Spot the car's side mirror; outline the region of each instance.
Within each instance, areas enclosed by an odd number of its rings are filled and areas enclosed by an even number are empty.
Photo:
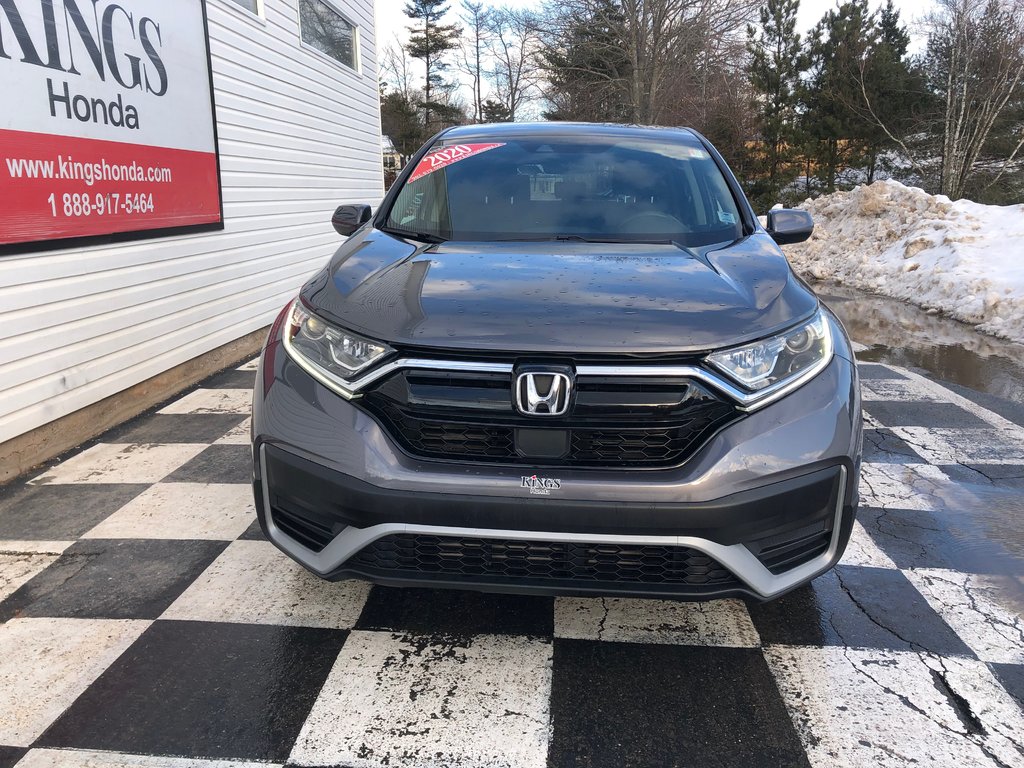
[[[813,218],[808,212],[798,209],[772,209],[767,214],[767,231],[778,245],[792,244],[806,241],[813,234],[814,225]]]
[[[345,236],[350,235],[371,218],[371,209],[369,205],[363,204],[349,204],[338,207],[332,217],[332,224],[338,233]]]

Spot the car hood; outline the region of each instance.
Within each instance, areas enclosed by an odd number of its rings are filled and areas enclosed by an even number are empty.
[[[794,275],[774,242],[762,232],[729,245],[687,250],[671,245],[564,242],[450,243],[420,247],[369,228],[346,241],[325,268],[304,286],[301,296],[315,311],[334,323],[393,345],[495,351],[604,354],[696,352],[729,346],[769,335],[813,313],[818,299]]]

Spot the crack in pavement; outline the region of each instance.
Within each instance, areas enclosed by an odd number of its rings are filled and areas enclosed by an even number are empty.
[[[840,570],[836,568],[835,573],[841,589],[854,604],[865,616],[872,623],[884,631],[895,637],[905,644],[913,651],[929,651],[931,650],[916,642],[904,637],[898,632],[877,619],[860,601],[844,581]]]
[[[929,669],[938,692],[942,693],[964,730],[960,732],[913,702],[907,695],[895,690],[872,675],[850,656],[850,648],[844,646],[841,652],[854,671],[867,679],[884,693],[897,699],[904,707],[928,720],[941,730],[958,738],[966,738],[977,747],[999,768],[1013,768],[992,752],[991,747],[984,742],[984,737],[988,735],[988,731],[974,712],[968,700],[953,689],[946,676],[948,672],[942,657],[929,653],[916,653],[918,659]],[[998,735],[1007,740],[1019,753],[1024,754],[1020,744],[1000,731]],[[937,671],[927,662],[936,661],[942,668],[942,672]]]

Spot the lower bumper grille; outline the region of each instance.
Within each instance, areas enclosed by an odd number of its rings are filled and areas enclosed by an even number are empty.
[[[478,538],[465,538],[410,534],[397,534],[377,539],[346,562],[345,568],[365,572],[369,575],[415,578],[432,575],[438,578],[484,582],[491,580],[512,583],[520,581],[557,583],[584,582],[591,585],[621,583],[686,586],[690,592],[717,591],[741,586],[738,580],[714,559],[696,550],[683,547],[564,543]]]
[[[271,511],[271,516],[273,521],[281,531],[307,548],[315,552],[321,552],[339,531],[340,526],[331,523],[309,512],[303,512],[297,509],[286,509],[282,507],[274,507]]]

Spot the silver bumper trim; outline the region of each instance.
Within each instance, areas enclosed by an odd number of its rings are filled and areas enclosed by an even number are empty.
[[[380,524],[366,528],[347,528],[335,538],[319,553],[313,552],[285,534],[277,527],[272,518],[267,473],[263,470],[261,483],[267,528],[271,541],[296,560],[314,572],[323,576],[335,571],[358,552],[378,539],[394,534],[418,534],[453,537],[510,539],[514,540],[592,544],[619,544],[687,547],[701,552],[717,560],[762,599],[769,599],[813,578],[834,565],[839,545],[841,517],[845,498],[847,469],[840,466],[840,488],[837,498],[832,538],[828,549],[816,558],[782,574],[772,574],[743,544],[723,545],[703,538],[684,536],[635,536],[420,525],[397,523]],[[265,446],[261,446],[261,466],[265,467]]]

